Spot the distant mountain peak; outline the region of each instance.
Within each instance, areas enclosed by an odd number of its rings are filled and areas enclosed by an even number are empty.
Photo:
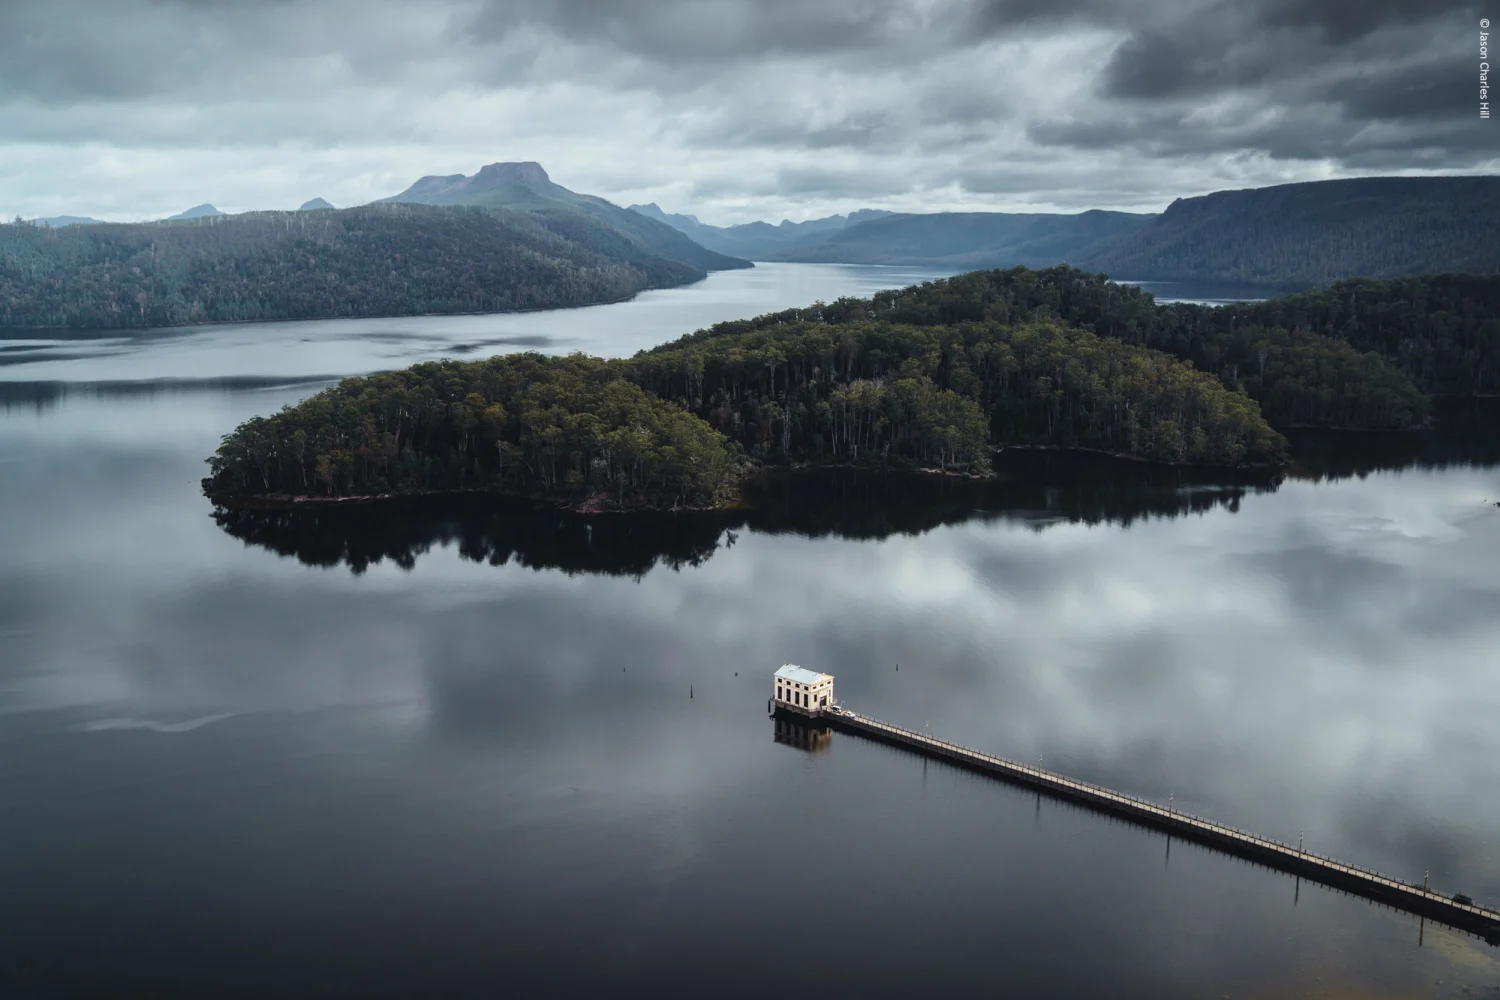
[[[527,214],[544,227],[604,227],[600,237],[634,243],[637,252],[685,263],[704,271],[752,266],[745,260],[708,250],[683,234],[679,227],[691,221],[658,219],[660,211],[656,206],[633,212],[600,197],[575,192],[552,181],[540,164],[534,161],[491,163],[480,168],[474,175],[424,176],[405,191],[379,201],[390,203],[422,203],[434,205],[465,205]]]
[[[668,214],[654,203],[636,204],[627,206],[627,209],[657,220],[671,224],[672,220],[677,219],[687,220],[695,225],[703,225],[695,215],[687,214]]]
[[[473,180],[478,183],[516,183],[528,185],[551,185],[550,178],[542,166],[533,160],[522,162],[497,162],[483,166]]]
[[[298,211],[305,211],[333,209],[333,205],[321,197],[317,197],[305,202],[299,207]]]
[[[188,209],[176,215],[170,216],[169,220],[179,220],[215,216],[219,216],[225,214],[209,203],[204,203]]]
[[[490,193],[518,187],[552,197],[567,190],[553,183],[540,164],[533,161],[519,162],[499,162],[486,165],[472,176],[461,174],[423,176],[403,192],[382,201],[421,202],[439,204],[468,203],[482,203]]]
[[[89,217],[85,217],[64,215],[60,216],[39,218],[32,220],[35,224],[52,228],[58,228],[75,225],[81,225],[100,224],[100,220]]]

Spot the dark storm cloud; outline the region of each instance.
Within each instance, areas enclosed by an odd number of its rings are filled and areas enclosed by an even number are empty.
[[[1349,76],[1331,83],[1320,96],[1340,103],[1345,119],[1390,121],[1405,119],[1433,120],[1445,118],[1461,118],[1466,125],[1471,115],[1467,100],[1474,91],[1475,81],[1468,65],[1452,59],[1440,58],[1432,61],[1400,68],[1379,75],[1367,74]]]
[[[1112,96],[1149,99],[1213,95],[1219,92],[1283,81],[1314,81],[1327,72],[1365,75],[1376,80],[1413,53],[1433,48],[1445,52],[1451,65],[1458,65],[1457,42],[1479,18],[1469,3],[1357,3],[1274,0],[1263,4],[1218,3],[1138,27],[1112,52],[1102,77],[1103,89]]]
[[[909,4],[872,2],[864,0],[754,0],[491,0],[471,22],[472,30],[483,36],[503,35],[525,26],[541,25],[571,40],[607,44],[644,57],[697,60],[741,56],[759,57],[774,53],[811,54],[879,48],[893,40],[903,30],[921,26]]]
[[[1267,27],[1315,28],[1331,45],[1342,45],[1390,25],[1410,25],[1450,15],[1464,13],[1477,22],[1479,5],[1469,0],[1268,0],[1259,11],[1258,22]]]
[[[1181,194],[1371,171],[1482,169],[1500,154],[1500,141],[1473,116],[1477,6],[1460,0],[613,0],[0,0],[0,195],[0,212],[135,217],[207,200],[229,210],[293,206],[316,194],[346,205],[393,193],[421,174],[467,172],[496,159],[540,159],[560,182],[622,201],[652,201],[717,222],[815,215],[867,206],[906,210],[1097,207],[1155,209]]]

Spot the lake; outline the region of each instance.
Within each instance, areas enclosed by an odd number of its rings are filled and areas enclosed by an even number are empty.
[[[668,995],[1009,995],[1031,997],[1484,996],[1500,991],[1500,951],[1464,934],[843,733],[810,751],[765,717],[773,669],[788,661],[834,674],[840,701],[878,718],[1153,799],[1398,876],[1500,904],[1500,443],[1493,409],[1451,413],[1438,434],[1406,437],[1298,435],[1295,466],[1276,479],[1239,478],[1038,452],[1002,452],[993,483],[835,473],[765,477],[741,510],[710,515],[568,518],[457,501],[315,512],[216,511],[197,491],[206,456],[241,419],[296,401],[336,375],[515,348],[625,355],[711,323],[934,277],[914,269],[777,264],[593,309],[514,315],[225,326],[106,336],[14,334],[0,348],[0,992],[7,996],[603,996],[649,989]]]

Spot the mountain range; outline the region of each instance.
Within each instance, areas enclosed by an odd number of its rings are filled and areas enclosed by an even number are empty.
[[[1072,265],[1125,280],[1174,280],[1295,289],[1355,276],[1384,277],[1453,271],[1490,274],[1500,268],[1500,252],[1492,235],[1500,225],[1500,176],[1379,178],[1320,181],[1222,192],[1174,201],[1162,214],[1138,214],[1095,210],[1074,214],[974,212],[968,213],[898,214],[866,211],[796,223],[711,226],[691,215],[669,214],[653,204],[631,206],[633,211],[662,221],[709,248],[742,253],[757,260],[941,266],[961,270],[995,267]]]
[[[1155,216],[1093,210],[1076,214],[1022,214],[987,212],[913,214],[864,210],[797,223],[786,221],[774,226],[762,221],[722,228],[702,223],[695,216],[664,213],[656,204],[632,205],[632,210],[670,224],[706,247],[763,261],[782,261],[942,266],[960,270],[1004,266],[1047,266],[1088,254],[1109,240],[1147,225]]]
[[[1500,177],[1411,177],[1332,180],[1228,191],[1177,200],[1160,214],[1091,210],[1073,214],[980,212],[898,213],[869,209],[805,221],[713,226],[690,214],[667,213],[654,203],[621,207],[600,197],[574,192],[552,181],[539,163],[495,162],[472,174],[430,175],[376,204],[466,206],[523,216],[570,243],[651,275],[643,287],[656,286],[678,264],[698,273],[751,266],[748,260],[932,266],[958,271],[998,267],[1071,265],[1124,280],[1164,280],[1292,290],[1357,276],[1376,278],[1439,272],[1493,273],[1500,269],[1500,250],[1492,235],[1500,229]],[[63,215],[34,221],[49,228],[88,226],[94,219]],[[223,214],[205,203],[170,218],[175,223]],[[330,204],[319,197],[303,204],[299,211],[332,211]]]
[[[852,225],[894,214],[886,211],[869,209],[802,222],[782,221],[778,226],[760,221],[728,227],[713,226],[700,222],[694,215],[668,214],[653,203],[628,206],[630,210],[670,225],[705,247],[723,253],[759,260],[789,259],[781,255],[798,248],[814,246],[834,233]]]

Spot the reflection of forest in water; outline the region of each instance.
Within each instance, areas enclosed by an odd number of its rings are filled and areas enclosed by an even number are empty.
[[[579,515],[530,509],[483,495],[393,499],[376,503],[288,509],[215,508],[213,518],[230,535],[314,566],[348,565],[356,574],[387,559],[406,569],[434,546],[456,545],[463,558],[498,566],[509,563],[568,572],[640,576],[659,564],[675,568],[700,565],[744,529],[773,534],[870,539],[925,533],[937,527],[974,520],[1025,523],[1040,531],[1055,523],[1113,523],[1127,526],[1140,519],[1177,517],[1222,507],[1236,512],[1245,495],[1276,491],[1283,477],[1323,481],[1394,469],[1500,464],[1500,407],[1483,403],[1453,408],[1434,431],[1417,434],[1300,433],[1293,435],[1294,464],[1284,473],[1238,473],[1159,466],[1086,455],[1037,451],[1008,451],[996,456],[994,478],[977,481],[928,474],[867,472],[843,469],[768,472],[748,482],[739,508],[718,512]]]

